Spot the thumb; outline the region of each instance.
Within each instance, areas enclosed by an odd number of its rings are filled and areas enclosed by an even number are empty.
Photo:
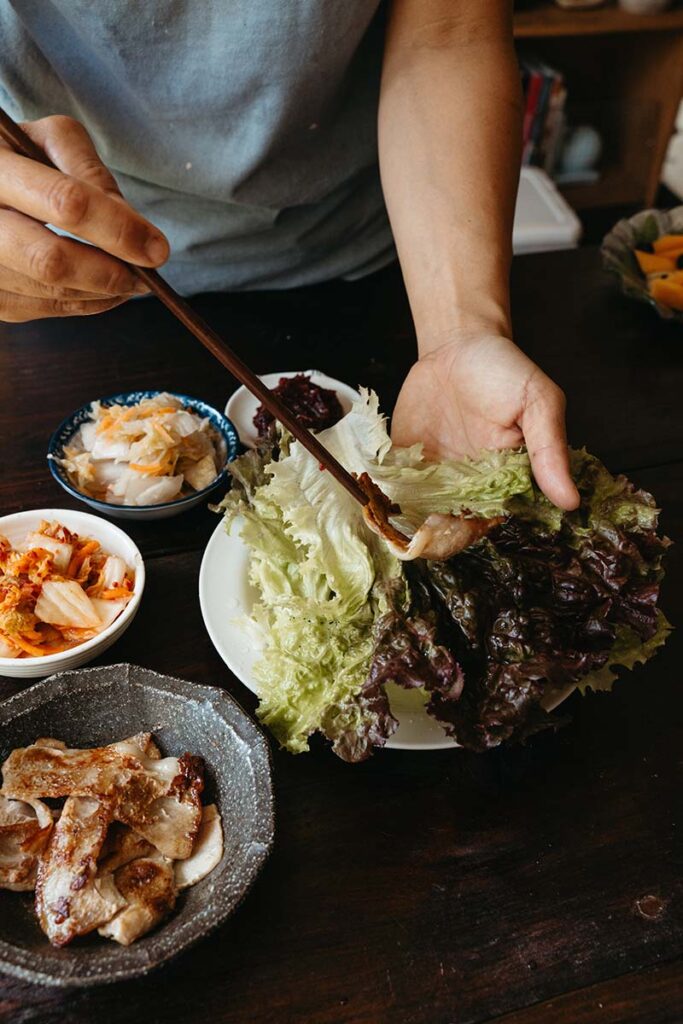
[[[538,485],[550,501],[561,509],[572,510],[578,507],[580,500],[578,491],[571,477],[565,423],[565,399],[563,391],[543,374],[541,379],[534,387],[524,411],[520,424],[529,453],[533,474]]]

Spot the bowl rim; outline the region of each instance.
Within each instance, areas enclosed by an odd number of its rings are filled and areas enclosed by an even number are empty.
[[[0,676],[3,668],[15,667],[19,661],[36,668],[51,668],[59,665],[61,660],[95,649],[105,640],[117,635],[134,616],[139,607],[146,584],[146,571],[143,557],[138,547],[129,535],[117,525],[85,511],[69,509],[26,509],[0,517],[0,535],[4,524],[9,519],[19,519],[42,515],[43,518],[53,518],[74,515],[104,525],[106,529],[114,531],[121,535],[132,548],[135,576],[133,596],[121,613],[111,624],[95,636],[66,650],[52,654],[19,659],[0,657]]]
[[[53,432],[48,443],[47,460],[51,474],[64,490],[78,500],[109,514],[109,510],[138,513],[192,505],[199,502],[203,496],[207,496],[222,482],[227,478],[227,469],[225,465],[210,484],[201,490],[169,502],[141,505],[113,504],[89,497],[75,487],[69,480],[64,470],[58,465],[57,460],[63,453],[63,445],[59,440],[62,432],[68,429],[79,414],[90,409],[96,400],[104,405],[131,405],[137,403],[122,401],[134,395],[153,397],[163,393],[172,395],[190,406],[204,406],[219,421],[213,425],[218,428],[226,446],[225,463],[231,461],[240,453],[241,443],[235,426],[227,416],[203,400],[182,393],[157,389],[140,389],[94,399],[80,406],[62,420]]]

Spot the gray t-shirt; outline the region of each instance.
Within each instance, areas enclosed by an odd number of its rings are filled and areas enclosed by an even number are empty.
[[[52,113],[70,114],[85,124],[129,201],[168,235],[174,253],[163,274],[181,292],[295,286],[339,276],[359,277],[389,262],[395,255],[378,176],[376,122],[382,38],[380,0],[0,0],[0,101],[16,119],[31,120]]]

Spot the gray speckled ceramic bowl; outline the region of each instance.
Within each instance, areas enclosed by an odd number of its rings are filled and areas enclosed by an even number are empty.
[[[642,211],[630,218],[619,221],[603,240],[601,250],[604,268],[616,275],[625,294],[652,306],[663,319],[683,322],[683,313],[657,303],[649,293],[646,280],[639,268],[633,251],[640,245],[651,243],[662,235],[669,233],[683,234],[683,205],[667,211],[653,209]]]
[[[117,981],[145,974],[195,943],[224,921],[244,898],[270,852],[274,831],[273,799],[269,748],[262,732],[225,691],[163,676],[146,669],[124,664],[59,673],[0,704],[0,761],[15,747],[27,745],[40,736],[56,736],[71,746],[89,747],[109,743],[140,731],[152,731],[164,754],[178,755],[186,751],[203,756],[206,763],[205,802],[216,801],[223,820],[225,849],[223,859],[214,871],[197,885],[181,893],[174,913],[164,924],[126,949],[95,934],[60,949],[52,948],[33,915],[32,895],[0,890],[0,969],[32,982],[60,986],[84,986]]]

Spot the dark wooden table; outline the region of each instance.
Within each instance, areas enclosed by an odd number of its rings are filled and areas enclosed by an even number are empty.
[[[683,1021],[683,910],[680,849],[683,681],[681,640],[675,633],[662,654],[607,695],[571,699],[573,723],[555,735],[540,735],[526,746],[475,757],[455,750],[431,753],[384,751],[360,766],[344,765],[319,744],[305,757],[274,753],[278,825],[275,851],[246,903],[220,931],[165,969],[143,980],[118,987],[63,993],[0,977],[1,1022],[164,1024],[211,1021],[220,1024],[457,1024],[498,1021],[507,1024],[660,1024]],[[516,260],[513,287],[517,339],[568,391],[570,435],[658,496],[666,530],[676,539],[683,524],[683,330],[660,323],[651,311],[628,302],[602,276],[596,251],[584,250]],[[153,387],[184,391],[222,407],[234,383],[155,301],[146,300],[96,318],[5,327],[0,330],[0,514],[31,507],[72,505],[50,478],[44,460],[48,435],[61,418],[86,400],[120,390]],[[196,304],[261,371],[316,366],[349,381],[373,386],[389,408],[415,348],[400,277],[391,269],[357,284],[334,284],[296,293],[202,297]],[[203,628],[196,594],[201,553],[217,519],[201,510],[167,522],[126,525],[147,559],[148,585],[141,612],[125,638],[106,656],[227,688],[251,712],[255,701],[219,660]],[[682,552],[672,548],[663,604],[674,624],[683,618]],[[17,684],[0,679],[0,697],[15,692]]]

